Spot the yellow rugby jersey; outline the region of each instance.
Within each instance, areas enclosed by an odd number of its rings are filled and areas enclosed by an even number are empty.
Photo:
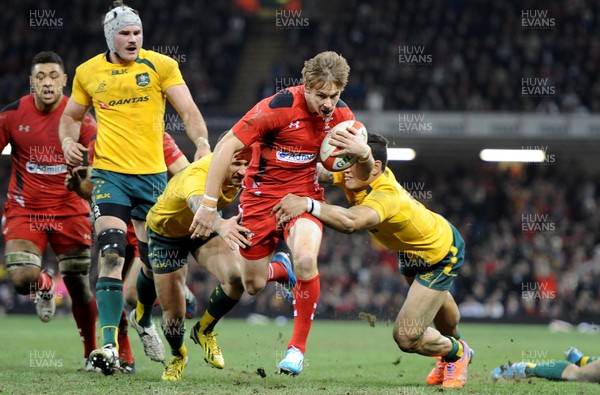
[[[151,51],[141,49],[137,60],[126,65],[110,63],[106,58],[106,53],[100,54],[80,65],[76,70],[71,98],[79,104],[87,107],[93,105],[98,125],[93,168],[128,174],[154,174],[166,171],[163,152],[164,119],[166,101],[165,90],[171,86],[185,83],[176,61],[170,57]]]
[[[452,244],[453,236],[451,228],[448,222],[444,217],[429,210],[409,194],[396,180],[390,169],[386,168],[384,173],[369,185],[367,189],[356,193],[345,189],[346,196],[351,206],[362,205],[374,209],[378,214],[381,220],[380,224],[369,230],[371,236],[391,250],[407,252],[407,255],[414,254],[415,258],[421,259],[430,264],[439,263],[447,254]],[[334,172],[334,185],[343,186],[344,180],[343,172]]]
[[[194,162],[172,177],[165,189],[147,215],[146,219],[147,225],[156,233],[165,237],[178,238],[190,236],[189,228],[192,222],[194,214],[188,205],[188,199],[194,195],[203,195],[208,171],[213,154],[212,153]],[[217,205],[218,210],[222,210],[235,199],[241,186],[226,185],[221,187]]]

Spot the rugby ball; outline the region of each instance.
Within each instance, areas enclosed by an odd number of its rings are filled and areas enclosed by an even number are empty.
[[[353,155],[349,154],[342,156],[333,156],[331,155],[337,152],[341,149],[330,144],[331,137],[332,133],[339,131],[345,131],[347,127],[352,127],[356,128],[364,139],[365,143],[368,139],[368,135],[365,126],[360,122],[356,120],[348,120],[335,125],[325,137],[322,142],[320,149],[320,158],[324,168],[330,171],[336,172],[344,170],[350,167],[359,159]]]

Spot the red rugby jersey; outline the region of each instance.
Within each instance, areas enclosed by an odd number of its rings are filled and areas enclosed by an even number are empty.
[[[328,131],[337,124],[344,121],[354,119],[354,115],[344,102],[339,100],[330,119],[326,124],[322,117],[309,111],[304,95],[304,86],[295,86],[286,89],[257,103],[232,129],[235,135],[247,146],[254,144],[252,159],[244,180],[244,192],[271,198],[280,198],[290,193],[322,199],[323,191],[318,182],[316,167],[321,143]]]
[[[7,207],[19,207],[27,209],[43,210],[50,215],[67,215],[86,214],[90,211],[88,203],[73,192],[66,189],[64,184],[67,168],[58,134],[59,121],[68,100],[67,96],[62,97],[59,107],[50,113],[43,113],[35,107],[33,94],[24,97],[4,108],[0,113],[0,151],[10,142],[12,150],[12,169],[8,192]],[[79,142],[87,147],[96,133],[96,121],[88,113],[81,125]]]
[[[184,155],[180,149],[171,135],[167,133],[164,133],[163,142],[163,148],[165,163],[167,167],[174,163],[178,159]]]

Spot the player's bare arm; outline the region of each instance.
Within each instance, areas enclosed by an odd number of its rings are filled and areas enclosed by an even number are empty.
[[[167,166],[167,167],[169,174],[173,175],[177,173],[187,167],[190,163],[186,157],[182,156],[179,158],[174,162]]]
[[[88,151],[87,148],[78,142],[80,134],[80,130],[81,124],[84,119],[89,107],[83,106],[77,103],[71,98],[69,100],[61,117],[59,125],[59,137],[66,162],[72,166],[78,166],[83,164],[83,153]]]
[[[360,135],[358,130],[353,127],[347,127],[346,131],[338,131],[331,136],[330,144],[340,148],[340,151],[335,152],[332,156],[343,156],[348,154],[355,155],[358,159],[356,169],[356,177],[365,182],[370,177],[374,164],[374,160],[370,148]]]
[[[243,248],[251,244],[249,240],[244,236],[245,232],[249,232],[250,230],[238,224],[240,215],[227,219],[223,219],[218,215],[212,226],[212,231],[217,232],[221,238],[225,241],[230,248],[234,249],[238,246]],[[203,195],[193,195],[188,200],[188,207],[196,214],[202,203]]]
[[[352,233],[361,230],[373,228],[381,222],[378,213],[370,207],[362,206],[355,206],[348,208],[318,202],[310,198],[298,196],[294,194],[288,194],[278,203],[273,208],[271,215],[275,214],[279,222],[286,222],[306,212],[307,212],[319,219],[328,226],[343,233]]]
[[[181,117],[186,127],[186,132],[189,138],[193,141],[197,148],[194,158],[196,160],[210,153],[210,147],[208,139],[208,132],[206,124],[200,111],[194,102],[188,87],[184,84],[170,86],[165,92],[170,103]]]
[[[199,208],[196,212],[190,228],[192,238],[204,237],[208,237],[212,231],[212,226],[218,215],[216,207],[221,186],[225,179],[227,171],[233,159],[234,154],[245,148],[244,144],[230,130],[216,146],[209,170],[203,198]]]
[[[244,248],[251,245],[251,242],[243,235],[250,231],[250,230],[238,224],[241,214],[237,215],[228,219],[223,219],[219,215],[213,225],[213,229],[226,243],[233,251],[236,247]]]

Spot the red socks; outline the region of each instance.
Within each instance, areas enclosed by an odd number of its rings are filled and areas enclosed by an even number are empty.
[[[130,363],[134,363],[134,358],[132,352],[130,343],[128,337],[128,322],[125,308],[123,309],[120,320],[119,326],[118,337],[118,342],[119,358],[123,361]]]
[[[49,291],[51,288],[52,284],[52,280],[49,274],[45,272],[40,272],[38,279],[37,290],[42,291]]]
[[[310,330],[320,294],[320,288],[319,273],[310,280],[297,279],[297,284],[294,290],[294,326],[292,336],[288,344],[288,348],[294,346],[304,353],[306,348],[306,343]]]
[[[84,345],[84,357],[87,358],[91,352],[97,348],[96,337],[96,325],[98,314],[96,298],[94,297],[86,304],[81,304],[74,300],[72,302],[72,312],[82,341]]]
[[[267,282],[275,281],[282,283],[288,280],[288,275],[287,271],[282,263],[277,261],[273,261],[269,263]]]

